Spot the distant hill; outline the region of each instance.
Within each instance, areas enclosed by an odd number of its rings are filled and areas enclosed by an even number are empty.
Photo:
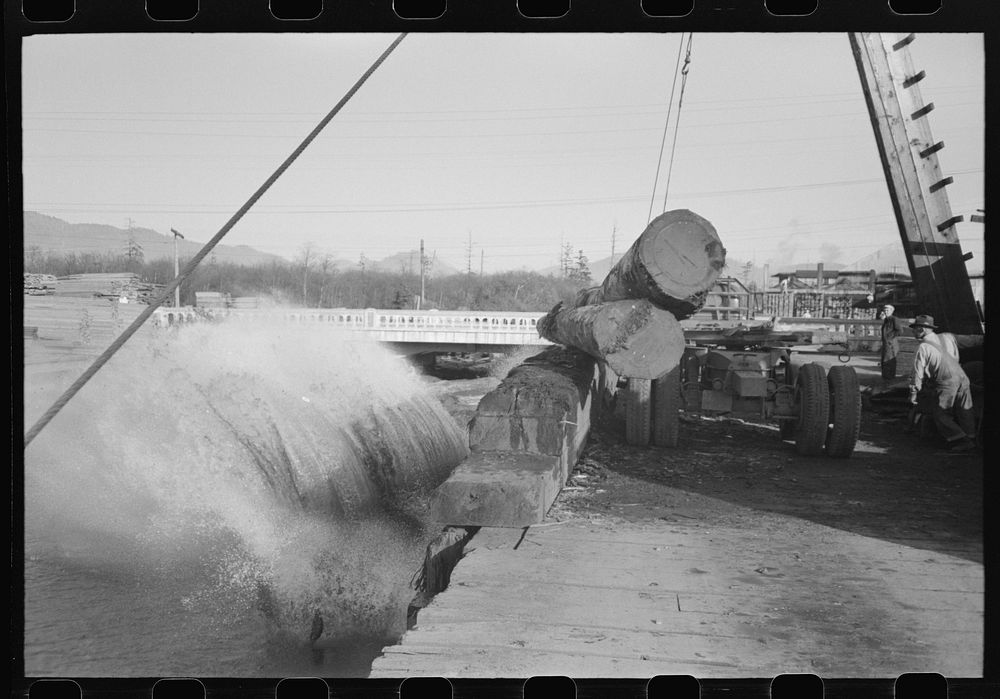
[[[419,263],[420,257],[420,250],[411,250],[392,255],[381,260],[367,260],[368,269],[377,271],[397,273],[402,272],[409,274],[419,275],[420,269]],[[430,277],[443,277],[459,273],[459,270],[447,264],[431,253],[425,250],[425,254],[432,262],[429,272]]]
[[[879,273],[893,273],[910,274],[905,252],[900,244],[892,244],[883,247],[873,253],[858,260],[850,265],[851,269],[861,270],[874,269]],[[968,275],[984,275],[984,261],[978,254],[966,263]],[[969,252],[969,246],[963,246],[963,250]]]
[[[909,269],[905,253],[901,244],[896,243],[881,248],[874,252],[858,260],[851,265],[853,269],[863,270],[868,269],[873,269],[878,273],[898,273],[909,274]]]
[[[70,223],[58,218],[27,210],[24,214],[24,250],[34,247],[59,253],[121,253],[125,251],[130,234],[128,229],[102,224],[83,223],[79,224]],[[172,233],[162,234],[151,229],[135,227],[131,231],[131,235],[142,249],[144,259],[148,261],[163,258],[174,259],[174,242]],[[268,264],[274,261],[288,263],[284,258],[243,245],[233,246],[221,244],[213,249],[212,253],[218,261],[244,265]],[[192,258],[206,243],[189,239],[178,240],[178,251],[181,258]]]

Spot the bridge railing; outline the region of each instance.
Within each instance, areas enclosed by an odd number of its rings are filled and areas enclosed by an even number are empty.
[[[320,323],[357,330],[385,331],[462,331],[502,333],[535,333],[536,321],[545,314],[538,312],[408,311],[394,309],[284,309],[280,310],[256,309],[209,309],[190,307],[175,308],[170,307],[154,310],[154,324],[163,327],[196,322],[228,319],[258,321],[268,319],[278,319],[294,323]]]
[[[442,312],[428,311],[401,312],[377,310],[368,312],[366,328],[371,329],[403,330],[410,329],[435,330],[464,330],[498,332],[534,332],[537,320],[544,314],[540,313],[500,312]]]

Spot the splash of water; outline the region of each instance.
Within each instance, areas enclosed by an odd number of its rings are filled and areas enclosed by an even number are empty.
[[[189,563],[215,570],[215,581],[185,598],[188,605],[222,606],[237,614],[262,605],[278,623],[303,638],[316,611],[322,610],[328,633],[360,628],[375,633],[399,621],[399,603],[420,533],[384,512],[438,485],[466,454],[465,436],[405,363],[375,344],[328,328],[222,323],[167,331],[127,346],[62,410],[25,453],[26,534],[35,551],[47,549],[91,565],[125,566],[160,571]],[[26,425],[45,407],[50,395],[25,388],[38,405],[26,404]]]

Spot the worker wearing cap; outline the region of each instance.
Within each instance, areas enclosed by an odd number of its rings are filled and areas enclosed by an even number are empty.
[[[916,405],[920,391],[933,392],[935,399],[932,417],[938,430],[953,451],[969,451],[975,449],[975,422],[969,380],[959,362],[959,342],[952,333],[937,333],[933,317],[928,315],[918,315],[910,325],[914,335],[920,342],[914,357],[913,376],[910,391],[910,402]]]
[[[906,332],[905,322],[894,315],[894,306],[887,304],[882,309],[883,321],[881,327],[881,375],[884,380],[891,381],[896,377],[897,357],[899,353],[899,343],[898,338]]]

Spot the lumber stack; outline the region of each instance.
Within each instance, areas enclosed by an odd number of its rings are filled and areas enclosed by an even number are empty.
[[[238,297],[234,297],[230,300],[229,307],[236,310],[254,310],[260,308],[260,297],[254,296],[240,296]]]
[[[571,305],[559,304],[536,323],[540,336],[553,342],[578,349],[603,362],[617,374],[627,378],[656,379],[677,366],[683,353],[685,338],[679,321],[688,318],[703,307],[708,293],[725,265],[725,250],[713,226],[705,219],[685,208],[667,212],[653,220],[608,274],[602,285],[579,291]]]
[[[85,359],[93,356],[102,351],[130,325],[147,306],[143,304],[133,303],[124,304],[117,301],[94,297],[87,298],[53,295],[24,295],[23,300],[23,320],[25,329],[24,364],[55,363]]]
[[[30,273],[24,273],[23,289],[26,295],[51,295],[55,293],[57,280],[54,275]]]
[[[221,292],[203,291],[197,291],[195,294],[195,305],[200,308],[220,310],[226,310],[229,306],[229,295]]]
[[[89,273],[64,276],[56,279],[55,295],[85,298],[99,297],[110,300],[125,297],[131,302],[151,303],[162,290],[163,285],[142,282],[136,273]]]

